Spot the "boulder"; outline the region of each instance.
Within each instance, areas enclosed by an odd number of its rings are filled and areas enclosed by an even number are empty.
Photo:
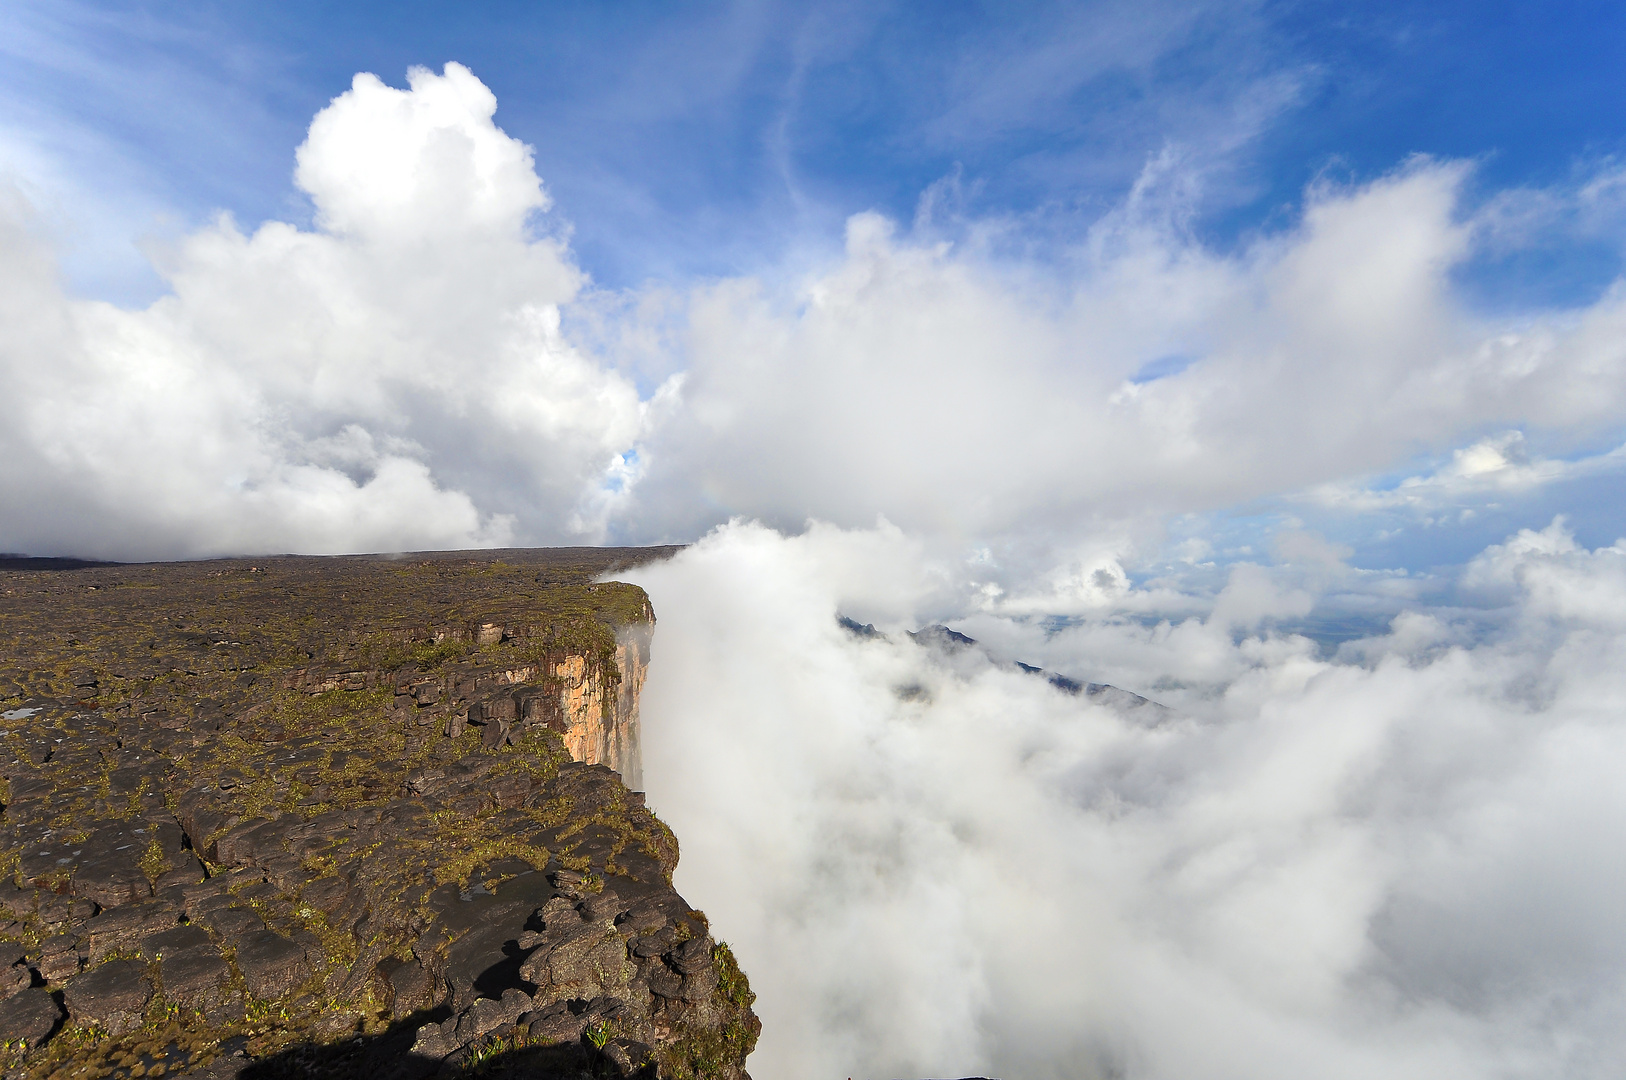
[[[39,956],[34,968],[46,983],[59,984],[79,972],[83,959],[79,941],[74,935],[62,934],[47,939],[40,945]]]
[[[572,1011],[567,1002],[561,1001],[520,1017],[519,1023],[526,1028],[530,1038],[544,1044],[576,1043],[580,1039],[588,1018],[582,1013]]]
[[[25,962],[19,960],[10,966],[0,970],[0,1000],[7,1000],[33,985],[33,972]]]
[[[275,999],[286,995],[310,976],[311,970],[305,951],[300,945],[269,930],[248,932],[238,939],[235,959],[249,993],[263,1000]]]
[[[512,1024],[523,1014],[530,1010],[531,998],[522,991],[511,988],[504,992],[501,999],[479,998],[460,1016],[455,1032],[455,1038],[461,1046],[476,1038],[506,1024]]]
[[[547,988],[555,995],[589,998],[603,994],[627,994],[629,985],[638,973],[636,966],[629,960],[625,940],[611,921],[584,921],[575,926],[564,929],[561,940],[552,945],[539,947],[520,967],[520,975],[535,986]]]
[[[201,863],[193,852],[186,851],[171,857],[172,869],[161,874],[153,883],[154,893],[161,895],[166,888],[178,885],[192,885],[205,880],[205,872]]]
[[[652,993],[665,999],[680,999],[683,995],[684,977],[657,960],[646,973],[645,978]]]
[[[21,1041],[28,1049],[36,1048],[44,1044],[55,1030],[62,1017],[62,1012],[53,996],[42,987],[33,987],[14,994],[0,1001],[0,1030],[6,1039]]]
[[[695,975],[711,969],[713,941],[708,934],[686,941],[671,952],[671,962],[674,969],[686,976]]]
[[[458,1018],[455,1017],[443,1023],[432,1023],[421,1026],[417,1031],[409,1053],[415,1056],[437,1060],[445,1058],[459,1047],[454,1038]]]
[[[130,959],[111,960],[71,980],[63,990],[69,1017],[77,1027],[97,1028],[110,1034],[120,1034],[138,1027],[153,991],[145,963]]]
[[[164,994],[167,1000],[213,1016],[225,1005],[235,1002],[236,996],[232,991],[230,969],[218,950],[208,942],[164,953],[160,969]]]
[[[136,861],[139,855],[131,844],[121,851],[116,850],[92,854],[88,849],[73,873],[72,889],[75,896],[92,901],[105,910],[151,896],[151,888],[147,878]]]

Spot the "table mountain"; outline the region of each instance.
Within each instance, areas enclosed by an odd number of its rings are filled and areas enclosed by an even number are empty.
[[[668,554],[670,549],[559,549],[398,557],[284,558],[139,565],[48,563],[8,557],[0,571],[0,1066],[7,1076],[616,1076],[740,1078],[759,1029],[747,980],[727,948],[670,884],[679,844],[642,797],[637,706],[655,618],[641,589],[598,579],[617,566]]]

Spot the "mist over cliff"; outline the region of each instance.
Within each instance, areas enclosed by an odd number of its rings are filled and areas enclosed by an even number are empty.
[[[1260,231],[1226,247],[1203,242],[1189,216],[1205,167],[1172,148],[1147,160],[1133,189],[1040,259],[1023,241],[1038,225],[957,217],[952,182],[932,187],[911,223],[858,212],[829,256],[676,287],[602,290],[580,268],[528,147],[495,124],[496,96],[470,69],[452,63],[393,86],[364,73],[313,118],[293,171],[310,219],[240,224],[226,214],[156,250],[168,293],[140,310],[70,295],[40,211],[13,185],[0,206],[0,550],[131,559],[269,551],[334,552],[565,543],[696,541],[668,564],[636,571],[660,618],[642,709],[649,802],[683,837],[679,883],[736,949],[760,996],[759,1076],[1610,1076],[1622,1055],[1622,798],[1626,551],[1597,509],[1619,479],[1626,412],[1626,291],[1617,286],[1564,308],[1534,303],[1488,312],[1461,284],[1472,267],[1618,200],[1621,170],[1604,160],[1544,189],[1479,190],[1473,162],[1415,157],[1361,180],[1318,182]],[[1024,672],[1015,662],[1148,696],[1168,712],[1126,711]],[[908,633],[934,623],[967,633],[979,648],[944,653]]]
[[[1328,655],[1309,639],[1236,614],[1244,598],[1271,585],[1240,571],[1202,613],[1147,623],[1100,615],[1052,633],[987,614],[956,624],[1073,677],[1102,679],[1153,695],[1170,713],[1113,709],[964,647],[950,656],[903,632],[940,610],[942,579],[903,533],[814,527],[796,538],[741,523],[720,529],[667,564],[637,572],[662,617],[644,708],[650,801],[685,839],[680,884],[717,914],[759,990],[764,1033],[752,1066],[762,1076],[885,1075],[1371,1077],[1607,1076],[1625,1052],[1621,971],[1626,925],[1613,899],[1626,876],[1626,736],[1618,720],[1626,691],[1626,550],[1579,548],[1561,526],[1519,535],[1478,555],[1463,577],[1498,598],[1476,612],[1414,611]],[[887,635],[855,637],[836,624],[837,611],[860,611]]]

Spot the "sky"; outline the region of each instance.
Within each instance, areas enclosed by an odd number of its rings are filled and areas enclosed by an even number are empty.
[[[1619,5],[1225,3],[917,4],[104,4],[18,0],[0,20],[0,551],[129,560],[590,543],[692,543],[640,577],[663,621],[645,704],[649,799],[685,840],[679,884],[735,946],[762,997],[756,1075],[1607,1077],[1623,1052],[1620,775],[1626,482],[1626,91]],[[1151,697],[1163,711],[1062,692],[1015,661]],[[939,622],[977,644],[947,652],[907,633]],[[882,637],[851,638],[836,617],[876,624]]]
[[[851,220],[879,214],[912,252],[950,244],[949,264],[1030,296],[1057,335],[1081,334],[1059,310],[1111,274],[1157,250],[1170,289],[1181,261],[1205,260],[1242,274],[1299,230],[1316,198],[1356,192],[1424,164],[1455,173],[1446,219],[1471,233],[1441,268],[1442,299],[1481,336],[1563,323],[1602,299],[1619,276],[1622,239],[1618,49],[1626,21],[1612,5],[1514,5],[1128,4],[344,5],[8,4],[0,49],[0,159],[26,232],[41,246],[67,301],[104,301],[137,312],[174,293],[180,251],[227,215],[245,235],[271,221],[318,233],[316,195],[295,178],[294,159],[313,118],[365,71],[400,89],[410,67],[462,63],[497,99],[496,128],[529,148],[546,195],[519,228],[557,243],[578,281],[559,308],[567,338],[628,383],[646,413],[671,375],[704,378],[694,316],[698,296],[749,283],[784,314],[842,262]],[[1619,530],[1614,469],[1550,478],[1514,499],[1474,499],[1471,525],[1427,526],[1395,507],[1351,515],[1279,483],[1241,492],[1207,528],[1255,535],[1297,519],[1356,549],[1358,563],[1420,570],[1459,563],[1515,526],[1543,526],[1559,511],[1588,543],[1610,542]],[[712,491],[661,511],[526,514],[537,483],[472,491],[472,474],[496,471],[434,447],[418,458],[449,494],[467,493],[480,521],[463,541],[686,540],[731,515],[858,522],[897,512],[884,497],[846,508]],[[1516,434],[1539,461],[1597,457],[1622,441],[1610,420],[1545,424],[1506,408],[1412,428],[1404,439],[1299,480],[1394,484],[1439,468],[1473,441]],[[1192,312],[1160,340],[1138,327],[1112,364],[1131,381],[1181,370],[1212,345],[1214,312]],[[650,436],[594,449],[604,503],[635,467],[661,468]],[[6,546],[108,556],[107,542],[57,527],[12,530]],[[385,546],[394,524],[347,534],[296,532],[272,544],[306,551]],[[251,548],[248,538],[191,531],[119,554],[212,553]],[[334,439],[352,417],[333,415],[301,438]],[[953,439],[943,412],[919,426]]]

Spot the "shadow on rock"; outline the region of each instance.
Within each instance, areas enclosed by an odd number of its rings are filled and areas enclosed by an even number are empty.
[[[599,1048],[584,1037],[580,1042],[529,1046],[523,1034],[494,1033],[493,1037],[445,1061],[412,1053],[412,1046],[419,1026],[444,1019],[447,1010],[423,1011],[395,1024],[382,1033],[329,1044],[307,1043],[289,1047],[276,1055],[254,1061],[225,1057],[191,1075],[212,1080],[339,1080],[364,1077],[370,1080],[429,1080],[435,1078],[479,1077],[494,1080],[544,1080],[655,1080],[655,1066],[631,1067],[614,1045]]]

